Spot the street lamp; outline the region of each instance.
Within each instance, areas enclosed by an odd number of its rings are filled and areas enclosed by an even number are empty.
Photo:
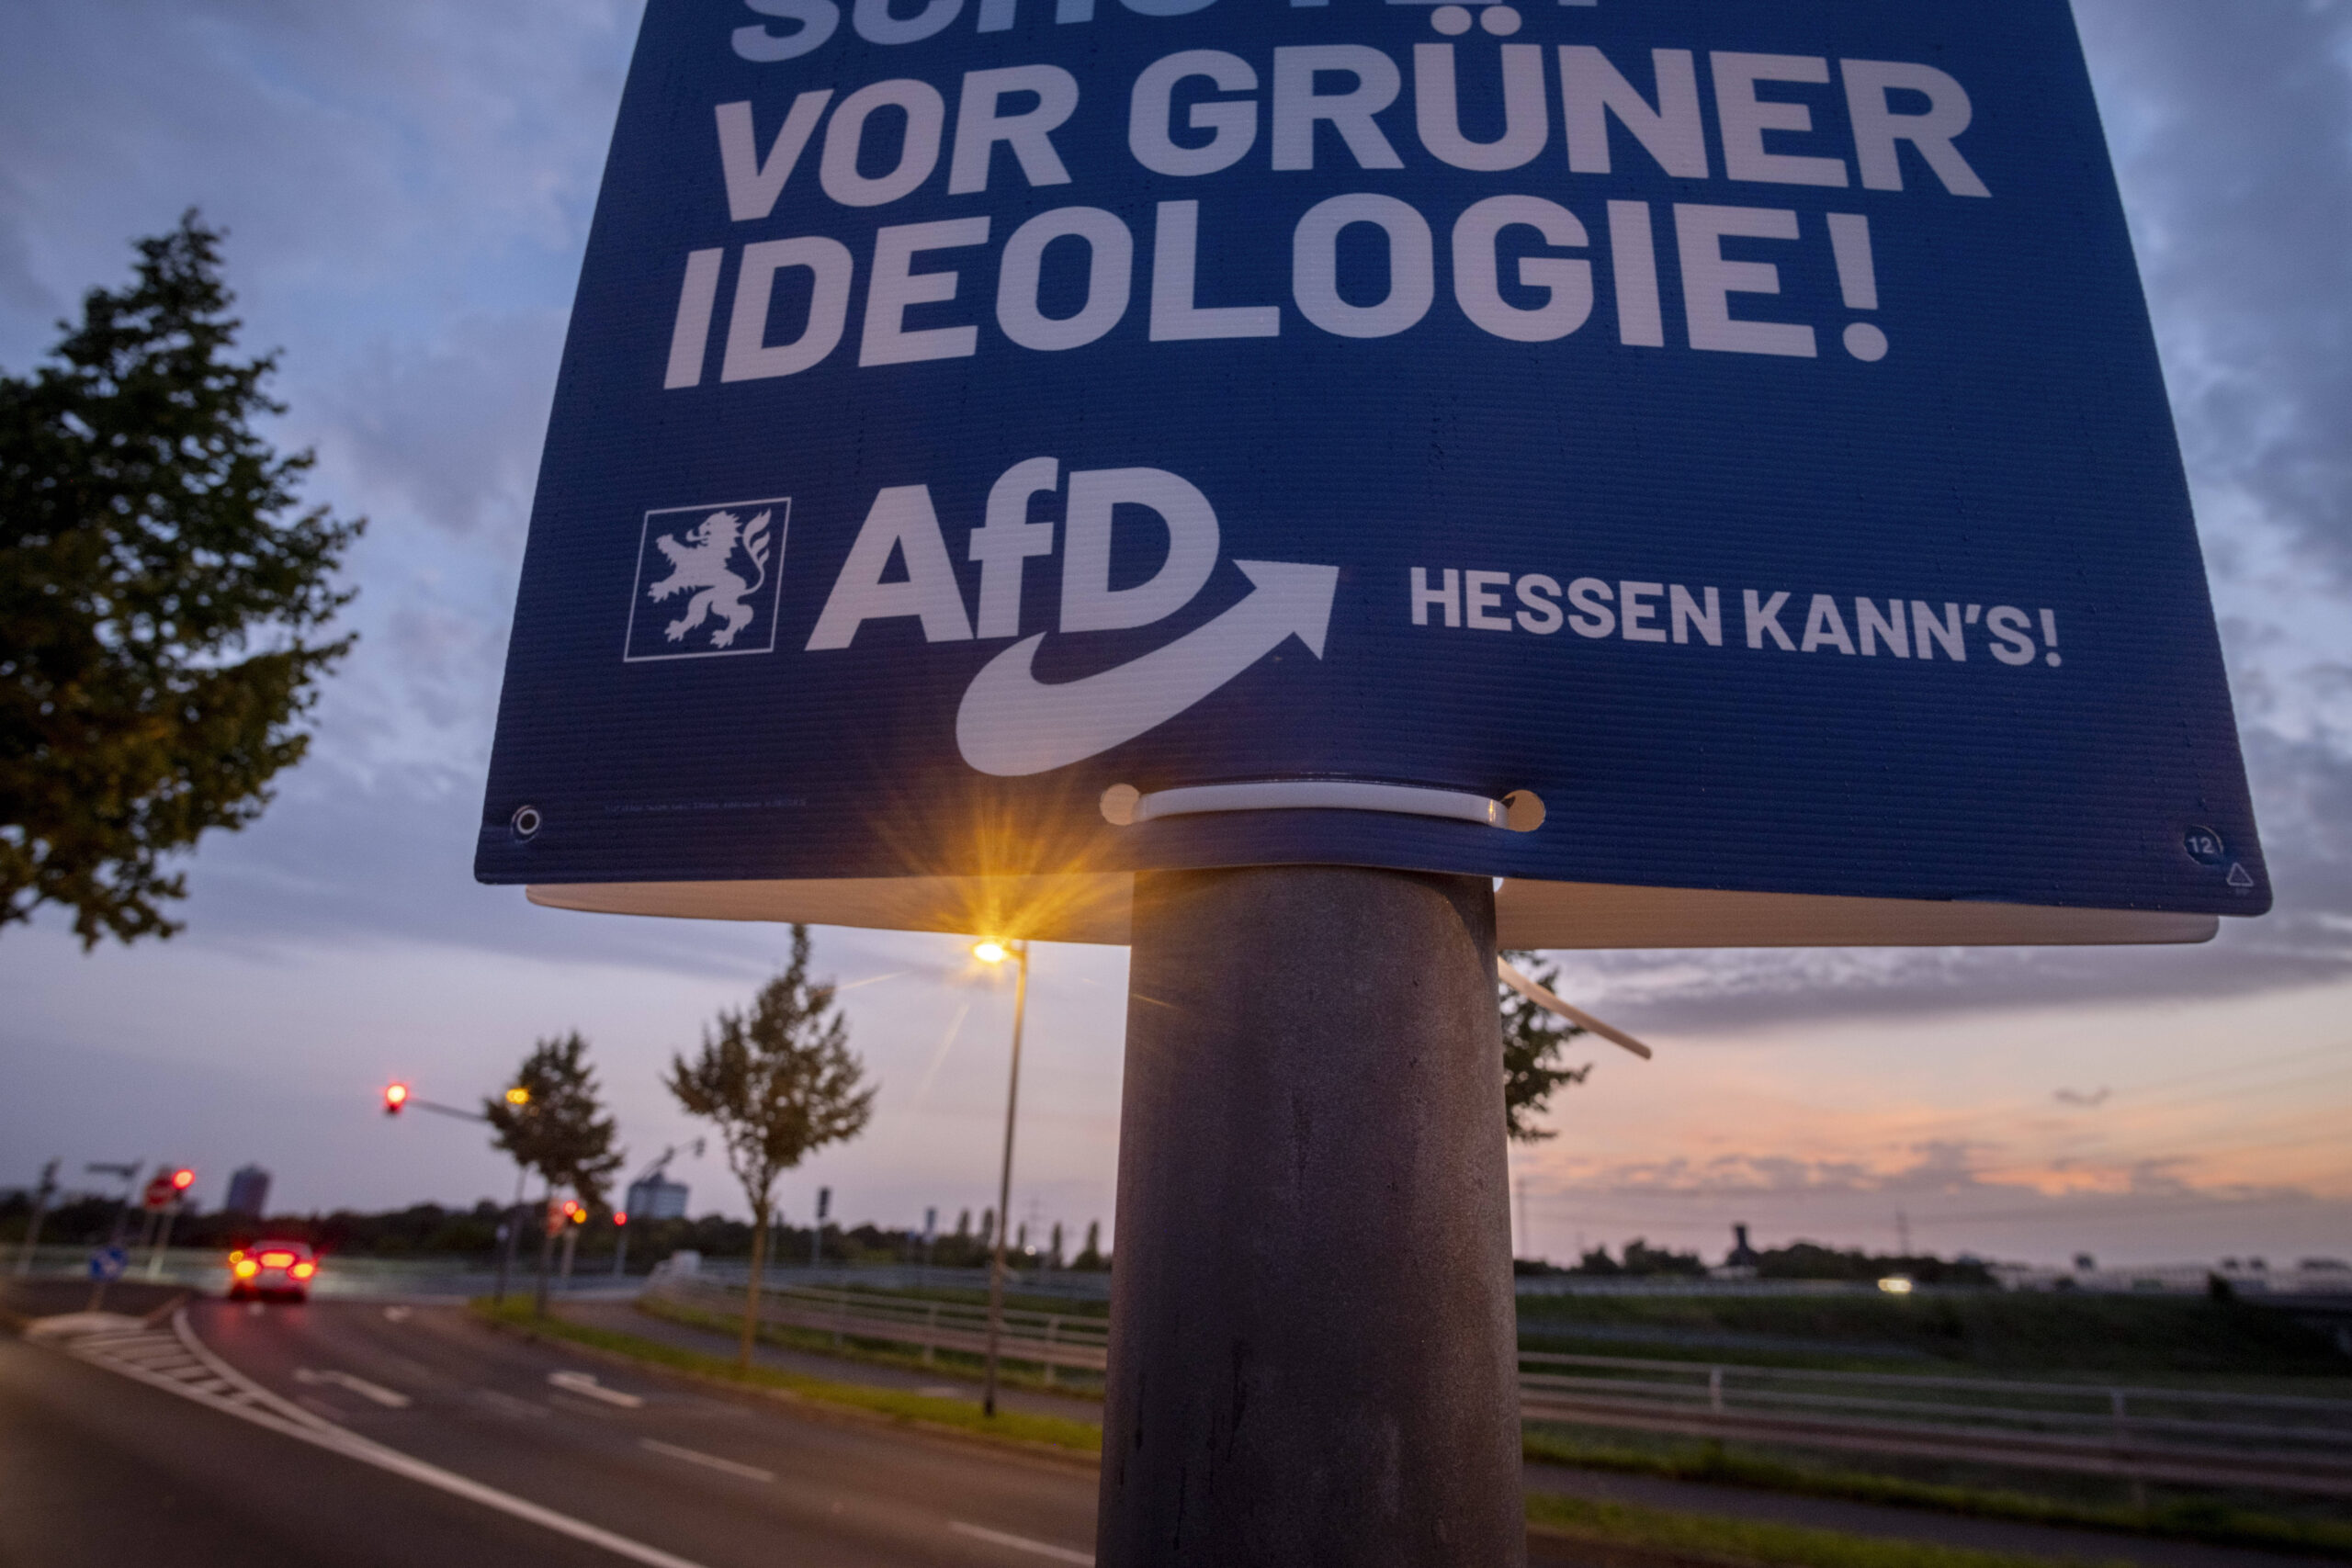
[[[1025,941],[1007,941],[991,938],[980,942],[972,949],[974,956],[992,967],[1012,958],[1017,965],[1006,1122],[990,1274],[983,1407],[986,1416],[995,1416],[1005,1266],[1006,1237],[1010,1227],[1009,1203],[1030,944]]]

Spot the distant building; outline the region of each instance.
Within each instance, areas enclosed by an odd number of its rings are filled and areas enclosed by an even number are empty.
[[[268,1171],[254,1164],[235,1169],[231,1178],[223,1208],[225,1213],[260,1218],[265,1213],[272,1178]]]
[[[1749,1236],[1749,1226],[1746,1224],[1735,1224],[1733,1227],[1736,1244],[1725,1258],[1725,1266],[1751,1269],[1758,1267],[1761,1261],[1760,1257],[1751,1246]]]
[[[690,1189],[687,1184],[670,1180],[658,1174],[631,1184],[628,1190],[625,1208],[633,1221],[684,1218],[687,1209]]]

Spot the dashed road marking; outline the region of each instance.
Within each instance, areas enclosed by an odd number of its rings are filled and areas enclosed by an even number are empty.
[[[547,1382],[552,1386],[571,1393],[586,1396],[622,1408],[636,1409],[646,1404],[642,1397],[602,1386],[594,1373],[577,1371],[560,1371],[548,1374]]]
[[[772,1483],[775,1479],[774,1472],[650,1438],[639,1438],[639,1446],[648,1450],[752,1481]]]
[[[1091,1553],[1058,1546],[961,1521],[950,1521],[950,1529],[956,1532],[1014,1551],[1022,1551],[1058,1562],[1091,1567],[1095,1561]]]
[[[340,1387],[385,1407],[396,1409],[407,1407],[413,1403],[409,1396],[344,1371],[333,1370],[322,1371],[305,1368],[293,1373],[297,1382],[309,1385],[328,1384]]]

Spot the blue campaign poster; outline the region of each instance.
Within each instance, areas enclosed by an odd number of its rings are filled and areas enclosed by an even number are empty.
[[[2176,437],[2096,108],[2065,0],[1459,5],[1203,0],[651,0],[622,104],[562,364],[524,570],[477,858],[483,880],[544,886],[1114,874],[1145,868],[1320,862],[1447,870],[1553,883],[2212,915],[2260,913],[2269,901]],[[1272,783],[1261,809],[1176,812],[1177,791]]]

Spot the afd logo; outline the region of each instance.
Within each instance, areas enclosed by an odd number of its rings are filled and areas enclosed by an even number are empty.
[[[626,662],[772,652],[775,645],[779,576],[791,498],[780,497],[737,502],[652,510],[645,514],[624,655]]]

